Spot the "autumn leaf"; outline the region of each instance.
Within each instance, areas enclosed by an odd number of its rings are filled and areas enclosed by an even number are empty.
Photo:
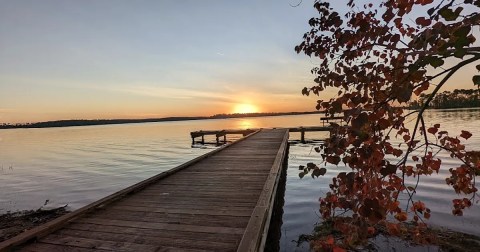
[[[472,82],[473,80],[474,85],[480,86],[480,75],[476,75],[472,77]]]
[[[418,0],[418,4],[419,3],[422,5],[426,5],[434,2],[432,1],[434,0]]]
[[[326,171],[327,171],[326,168],[325,168],[321,167],[323,168],[313,170],[312,175],[311,173],[312,178],[315,177],[317,177],[325,175]]]
[[[300,178],[302,178],[306,175],[305,174],[304,172],[300,172],[299,175]]]
[[[434,127],[430,127],[430,129],[429,127],[427,131],[432,134],[433,134],[437,133],[438,129],[439,128]]]
[[[465,139],[469,139],[472,135],[470,132],[463,130],[462,129],[461,134],[460,136]]]
[[[402,222],[407,220],[407,213],[403,212],[399,212],[401,213],[397,213],[395,216],[395,217],[398,221]]]
[[[419,25],[424,26],[429,26],[431,23],[431,19],[427,19],[424,17],[420,17],[416,19],[416,23]]]
[[[309,95],[308,87],[307,89],[306,87],[302,89],[302,95],[310,96]]]
[[[430,58],[429,62],[432,67],[436,68],[442,66],[444,64],[444,60],[440,58],[436,57],[431,57],[433,58]]]
[[[421,85],[421,86],[414,90],[415,95],[419,96],[423,91],[428,90],[429,86],[429,83],[428,82]]]
[[[332,250],[332,252],[345,252],[348,251],[340,247],[336,246],[334,246]]]
[[[452,209],[452,214],[456,216],[463,216],[463,211],[460,209],[454,209],[453,211]]]
[[[333,164],[338,165],[338,164],[341,160],[342,159],[338,156],[327,156],[326,159],[327,162]]]
[[[458,11],[454,11],[451,9],[447,7],[443,7],[439,12],[440,16],[441,16],[447,21],[453,21],[458,18],[459,15],[461,11],[462,10]]]
[[[368,226],[367,231],[369,235],[373,235],[375,232],[375,228],[373,227],[369,227]]]
[[[382,175],[382,176],[386,176],[391,174],[395,174],[397,170],[397,166],[396,165],[392,165],[390,164],[388,165],[384,168],[381,169],[380,172]]]
[[[332,245],[335,243],[334,237],[330,235],[329,235],[326,240],[325,242],[327,243],[325,244]]]
[[[387,128],[391,125],[391,121],[390,123],[387,119],[381,118],[378,120],[378,124],[379,126],[381,130],[382,128],[382,130]]]
[[[395,235],[396,235],[396,236],[400,234],[400,228],[398,223],[387,223],[387,230],[390,234]]]
[[[365,113],[361,113],[359,116],[352,120],[352,127],[356,129],[359,129],[363,127],[368,121],[368,115]]]

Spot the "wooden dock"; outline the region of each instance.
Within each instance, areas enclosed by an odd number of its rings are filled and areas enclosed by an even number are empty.
[[[231,144],[226,145],[166,172],[157,175],[75,211],[4,242],[0,243],[0,251],[77,251],[81,252],[100,251],[263,251],[267,237],[274,200],[288,145],[288,129],[270,129],[257,131]]]
[[[331,121],[340,123],[341,124],[342,124],[344,120],[344,116],[331,116],[327,117],[321,117],[320,120],[321,121],[323,126],[325,126],[325,123],[330,123]]]
[[[241,135],[246,136],[260,129],[227,129],[225,130],[209,130],[203,131],[205,130],[195,131],[190,133],[192,141],[192,145],[196,144],[194,143],[206,144],[205,140],[205,136],[209,135],[213,135],[217,138],[215,143],[217,146],[222,144],[226,144],[227,142],[227,135]],[[202,137],[200,142],[194,140],[198,137]],[[223,142],[221,143],[219,138],[223,136]]]
[[[235,129],[231,130],[227,129],[228,130],[203,130],[191,132],[190,133],[192,141],[192,146],[196,144],[214,144],[218,146],[227,143],[227,135],[241,135],[245,136],[261,129]],[[278,129],[288,130],[290,132],[300,132],[300,143],[306,143],[305,134],[307,132],[319,132],[323,131],[323,132],[332,130],[330,126],[303,126],[299,127],[279,128]],[[212,135],[216,137],[216,143],[209,142],[205,142],[205,136]],[[196,141],[195,139],[201,136],[201,141]],[[223,141],[218,140],[221,137],[223,137]]]

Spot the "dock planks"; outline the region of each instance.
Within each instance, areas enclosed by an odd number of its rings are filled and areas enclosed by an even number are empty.
[[[6,241],[0,244],[0,251],[174,251],[263,251],[268,230],[273,203],[287,147],[288,129],[265,129],[254,133],[232,144],[223,147],[178,167],[132,186],[51,222]]]

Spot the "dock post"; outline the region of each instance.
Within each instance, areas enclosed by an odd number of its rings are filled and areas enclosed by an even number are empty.
[[[192,140],[192,147],[195,143],[195,137],[193,132],[190,133]]]
[[[201,143],[203,146],[205,143],[204,136],[202,133],[202,137],[201,135],[202,138]]]
[[[305,130],[302,126],[301,131],[301,143],[304,144],[305,144]]]
[[[217,134],[216,139],[216,145],[219,146],[220,145],[219,142],[219,137]]]
[[[225,145],[227,141],[226,138],[226,133],[223,137],[223,141]]]

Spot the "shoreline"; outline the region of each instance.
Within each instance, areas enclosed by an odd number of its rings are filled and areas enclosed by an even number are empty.
[[[211,116],[172,117],[156,118],[132,119],[72,119],[26,123],[0,123],[0,129],[42,128],[52,128],[69,127],[88,126],[107,125],[130,124],[144,123],[163,122],[191,121],[200,120],[232,119],[233,118],[248,118],[265,117],[286,116],[305,115],[316,114],[324,114],[324,111],[308,111],[306,112],[289,112],[267,113],[257,113],[235,114],[219,114]],[[480,109],[480,107],[460,107],[458,108],[427,108],[427,110],[436,110],[443,111],[441,110],[451,111],[472,109],[473,110]],[[405,109],[413,110],[416,108],[409,107],[405,107]]]
[[[51,128],[66,127],[85,126],[110,125],[136,123],[168,122],[177,121],[209,120],[216,119],[246,118],[267,117],[297,115],[322,114],[325,112],[315,111],[311,111],[307,112],[291,112],[269,113],[258,113],[236,114],[222,114],[211,116],[183,117],[148,118],[144,119],[76,119],[60,120],[19,124],[21,123],[13,124],[0,124],[0,129],[8,129],[31,128]]]
[[[70,212],[67,210],[67,206],[57,207],[59,208],[46,209],[40,208],[36,210],[25,210],[13,212],[9,212],[0,215],[0,242],[7,240],[16,236],[26,231],[36,227],[44,224],[61,216]]]

